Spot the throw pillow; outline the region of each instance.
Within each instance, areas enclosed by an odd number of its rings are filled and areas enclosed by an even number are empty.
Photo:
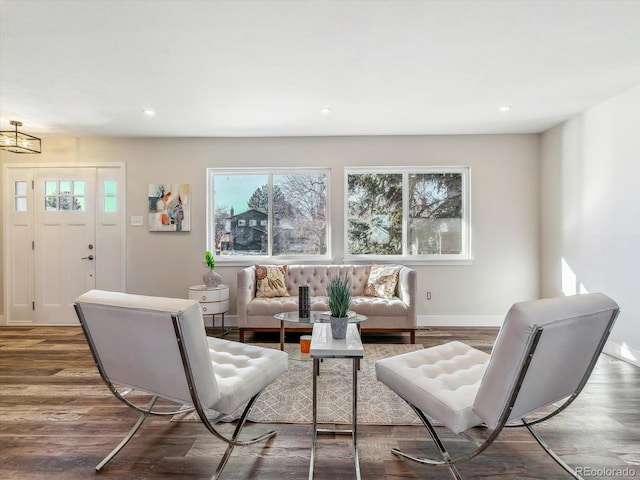
[[[368,281],[364,291],[364,295],[369,296],[374,296],[388,299],[392,298],[395,291],[400,271],[403,266],[395,265],[382,265],[374,264],[371,268]]]
[[[285,281],[286,265],[278,266],[268,266],[256,265],[257,290],[256,297],[270,298],[275,297],[290,296],[286,289]]]

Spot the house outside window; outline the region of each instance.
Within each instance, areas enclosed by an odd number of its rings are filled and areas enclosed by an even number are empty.
[[[218,256],[237,259],[260,256],[268,258],[305,257],[316,259],[329,257],[328,198],[329,169],[223,169],[209,168],[207,172],[207,186],[209,211],[207,248],[215,251]]]
[[[401,167],[395,168],[364,167],[345,169],[346,206],[345,211],[345,257],[351,260],[361,259],[433,263],[467,263],[471,261],[469,196],[470,184],[469,167]]]

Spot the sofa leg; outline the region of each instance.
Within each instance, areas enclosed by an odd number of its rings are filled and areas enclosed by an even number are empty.
[[[410,342],[411,344],[415,344],[415,330],[411,330],[410,333]]]
[[[239,329],[239,342],[244,343],[244,329]]]

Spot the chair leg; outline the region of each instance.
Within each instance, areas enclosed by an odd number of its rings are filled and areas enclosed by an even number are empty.
[[[447,466],[453,478],[457,480],[463,480],[454,463],[449,453],[431,423],[421,410],[411,404],[409,404],[426,427],[441,455],[443,459],[443,462],[426,459],[422,459],[403,452],[398,449],[392,449],[392,453],[398,456],[400,456],[421,464],[436,466]]]
[[[158,397],[154,395],[144,412],[140,416],[129,432],[117,446],[95,467],[95,471],[99,471],[116,456],[133,437],[143,423],[152,411],[152,409],[158,398]]]
[[[585,480],[580,475],[558,456],[548,445],[541,437],[526,420],[527,419],[522,419],[524,425],[533,437],[548,455],[559,465],[576,480]]]
[[[255,403],[261,392],[260,392],[250,399],[241,416],[238,420],[236,427],[231,438],[227,438],[217,431],[208,419],[204,416],[203,422],[208,429],[212,433],[217,437],[225,441],[228,445],[226,450],[213,475],[212,480],[218,480],[230,457],[235,446],[247,446],[271,438],[277,434],[273,430],[247,441],[238,441],[237,439],[242,429],[245,424],[251,409]]]
[[[412,404],[407,402],[418,416],[429,432],[444,461],[438,461],[427,459],[418,458],[397,449],[392,449],[392,453],[396,455],[413,461],[422,464],[432,466],[447,466],[453,478],[457,480],[463,480],[455,465],[459,463],[467,461],[481,453],[490,446],[498,435],[502,428],[498,428],[492,432],[487,439],[472,452],[460,458],[452,459],[438,435],[432,424],[421,410]],[[508,425],[511,427],[526,427],[532,436],[551,458],[576,480],[585,480],[565,462],[553,451],[533,428],[533,426],[537,421],[530,422],[525,418],[521,418],[522,424]]]

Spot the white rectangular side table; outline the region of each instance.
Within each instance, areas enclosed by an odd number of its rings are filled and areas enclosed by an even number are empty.
[[[348,324],[346,339],[337,340],[332,338],[330,323],[315,323],[313,327],[310,354],[313,361],[313,382],[312,415],[313,419],[312,442],[309,476],[309,480],[313,480],[315,459],[317,433],[344,433],[352,435],[353,450],[356,478],[361,479],[357,443],[357,383],[358,361],[364,357],[364,348],[356,324]],[[353,358],[352,373],[352,429],[317,429],[317,379],[319,372],[319,361],[326,358]]]
[[[189,299],[197,300],[201,306],[203,317],[210,314],[212,318],[212,327],[215,327],[215,316],[221,314],[221,334],[218,336],[225,336],[228,332],[225,328],[224,321],[224,317],[229,308],[229,285],[221,285],[209,288],[205,285],[197,285],[189,287]]]

